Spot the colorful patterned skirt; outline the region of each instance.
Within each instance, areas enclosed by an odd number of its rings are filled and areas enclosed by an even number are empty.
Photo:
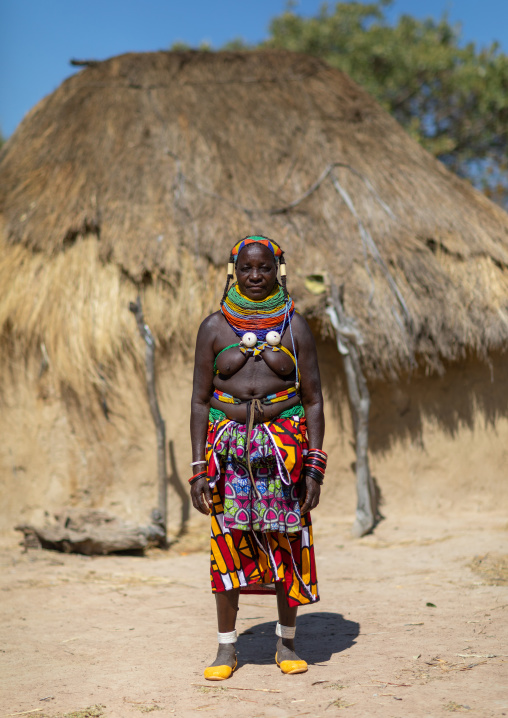
[[[289,606],[297,606],[319,601],[310,513],[300,516],[299,496],[304,453],[307,449],[304,418],[295,417],[281,418],[253,426],[250,437],[250,472],[247,459],[246,426],[227,419],[210,423],[206,451],[209,483],[213,491],[213,505],[211,521],[211,580],[213,593],[237,588],[246,593],[273,593],[277,582],[284,584]]]

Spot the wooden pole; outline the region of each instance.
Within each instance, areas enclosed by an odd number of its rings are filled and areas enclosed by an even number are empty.
[[[152,512],[152,518],[164,528],[164,538],[162,542],[166,546],[167,538],[167,485],[168,481],[166,463],[166,440],[165,423],[160,413],[155,384],[155,342],[149,327],[144,320],[140,296],[138,295],[136,302],[129,302],[129,310],[134,314],[141,337],[145,343],[145,367],[147,391],[150,409],[156,430],[157,444],[158,490],[158,512]]]
[[[333,283],[331,289],[331,302],[327,311],[336,334],[338,349],[343,359],[355,435],[357,502],[356,517],[352,530],[353,536],[360,537],[371,531],[375,524],[378,516],[376,491],[370,471],[368,455],[370,396],[361,365],[359,350],[362,340],[360,335],[353,327],[348,325],[343,306],[341,293]]]
[[[168,478],[168,483],[171,484],[181,500],[181,521],[178,536],[181,537],[187,532],[187,526],[190,515],[190,510],[191,504],[189,492],[182,483],[179,477],[177,468],[174,444],[173,440],[169,440],[168,444],[169,452],[169,460],[171,473]]]

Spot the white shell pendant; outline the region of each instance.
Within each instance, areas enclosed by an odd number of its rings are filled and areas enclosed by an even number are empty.
[[[242,342],[243,346],[250,348],[254,347],[256,345],[257,341],[257,335],[252,332],[246,332],[242,337]]]
[[[276,346],[280,344],[281,340],[281,336],[279,332],[275,331],[271,331],[267,333],[266,338],[267,343],[271,346]]]

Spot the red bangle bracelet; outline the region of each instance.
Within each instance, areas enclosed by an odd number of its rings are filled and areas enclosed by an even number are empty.
[[[318,474],[323,477],[325,476],[325,472],[319,470],[314,467],[307,467],[305,468],[305,472],[308,476],[311,472],[312,473]]]
[[[319,456],[315,455],[307,455],[304,460],[307,462],[310,461],[315,461],[321,463],[325,465],[327,464],[327,459],[324,457]]]
[[[194,483],[201,478],[205,478],[207,476],[207,472],[203,470],[199,472],[193,476],[188,480],[190,485]]]
[[[327,464],[327,461],[321,458],[316,457],[312,456],[313,457],[306,457],[304,461],[305,466],[306,465],[314,465],[326,468]]]
[[[324,475],[327,467],[323,467],[311,462],[309,463],[305,463],[305,468],[307,469],[312,468],[321,473]]]
[[[327,459],[327,454],[323,450],[317,449],[309,449],[308,451],[308,455],[314,454],[319,455]]]

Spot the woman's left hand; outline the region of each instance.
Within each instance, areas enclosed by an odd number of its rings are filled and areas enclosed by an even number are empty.
[[[315,508],[319,504],[321,488],[320,484],[310,477],[306,477],[302,484],[301,498],[304,502],[301,506],[300,511],[302,515]]]

